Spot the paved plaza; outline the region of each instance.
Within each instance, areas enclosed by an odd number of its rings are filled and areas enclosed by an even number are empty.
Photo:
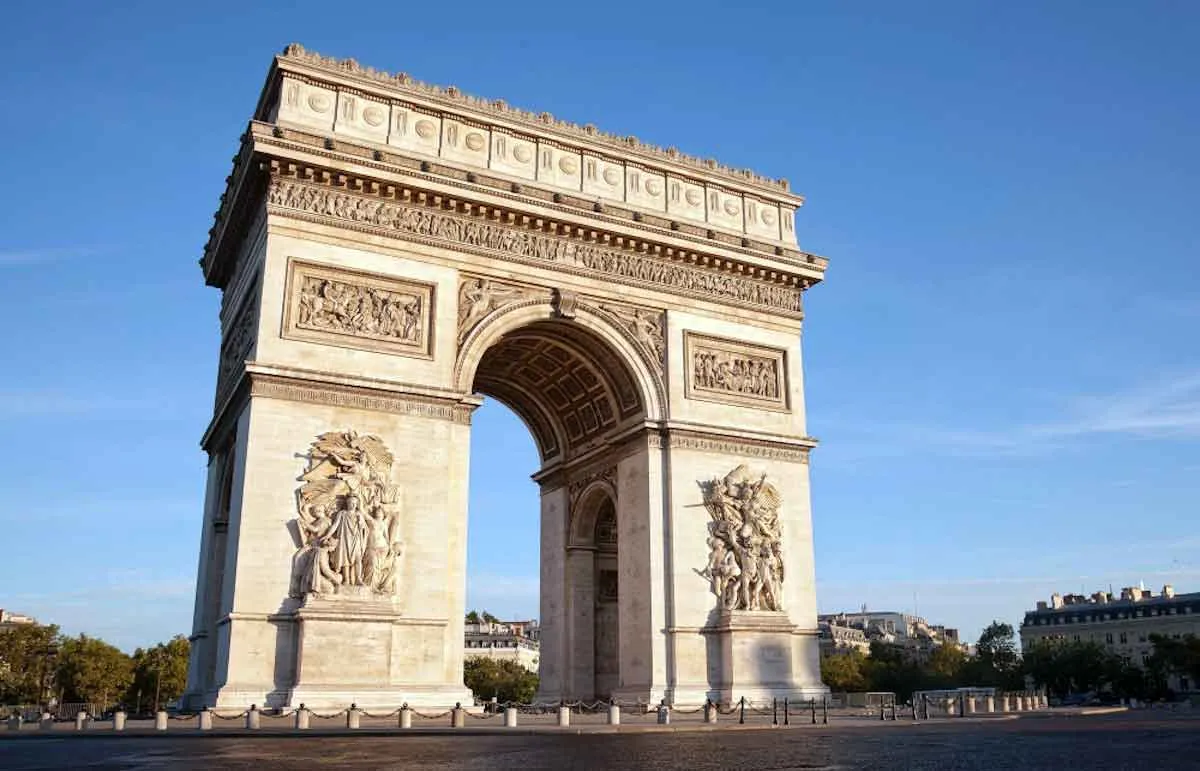
[[[654,731],[651,727],[628,727],[619,734],[596,734],[586,730],[466,731],[404,735],[391,731],[306,735],[265,730],[239,736],[188,732],[163,735],[59,734],[0,740],[0,767],[16,770],[71,768],[110,769],[242,769],[360,768],[413,769],[661,769],[847,769],[871,767],[922,769],[1196,769],[1200,738],[1200,717],[1157,712],[1122,712],[1102,715],[1047,715],[920,722],[839,719],[825,725],[800,724],[785,728],[723,726],[717,730]]]

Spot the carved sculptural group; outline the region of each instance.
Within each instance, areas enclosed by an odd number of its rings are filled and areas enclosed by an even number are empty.
[[[709,562],[702,575],[708,578],[722,610],[782,611],[783,566],[778,511],[780,497],[775,487],[766,481],[766,474],[755,479],[743,464],[725,476],[701,483],[705,505],[712,519],[709,525]]]
[[[421,297],[389,291],[380,288],[344,282],[316,276],[305,276],[300,288],[298,326],[318,330],[416,343],[420,340],[422,319]]]
[[[751,356],[741,356],[725,351],[698,349],[693,356],[693,382],[698,387],[713,390],[723,391],[770,399],[780,399],[779,378],[775,360]]]
[[[298,517],[296,521],[301,543],[294,565],[292,593],[295,597],[349,593],[390,595],[396,592],[396,580],[403,543],[400,537],[400,489],[390,481],[393,457],[379,438],[349,431],[324,433],[311,445],[308,466],[301,477],[303,484],[297,494]]]

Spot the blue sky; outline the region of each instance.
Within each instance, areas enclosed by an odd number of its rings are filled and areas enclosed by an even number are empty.
[[[18,3],[6,8],[0,85],[7,182],[0,189],[0,284],[10,314],[0,378],[0,463],[6,504],[0,512],[0,605],[131,647],[189,631],[205,466],[197,443],[210,414],[218,344],[217,291],[205,287],[196,263],[236,148],[273,54],[289,42],[388,69],[789,179],[809,200],[797,219],[801,246],[832,259],[827,281],[809,292],[804,345],[811,433],[823,440],[812,461],[819,608],[913,610],[974,637],[993,617],[1017,623],[1023,610],[1049,594],[1137,583],[1200,591],[1200,382],[1198,234],[1200,7],[1188,2],[830,2],[606,4],[576,11],[568,4],[288,4]],[[503,615],[537,614],[536,455],[523,425],[494,402],[478,412],[474,434],[469,561],[471,604]]]

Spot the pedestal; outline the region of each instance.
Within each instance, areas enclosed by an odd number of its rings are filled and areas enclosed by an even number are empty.
[[[710,675],[718,695],[716,700],[723,705],[731,705],[744,696],[748,702],[760,704],[783,698],[799,701],[826,698],[829,690],[820,684],[804,683],[804,674],[795,667],[798,647],[804,640],[795,634],[795,627],[784,613],[756,611],[723,611],[709,632],[715,639],[716,661],[710,663]],[[711,663],[718,664],[719,670],[714,672]]]
[[[296,679],[288,698],[289,706],[304,704],[312,710],[344,709],[353,703],[364,709],[394,708],[404,703],[419,707],[446,707],[459,702],[471,703],[472,693],[461,683],[445,683],[446,662],[453,654],[445,646],[447,620],[406,618],[393,600],[336,595],[328,597],[309,596],[293,615],[297,627],[296,646]]]

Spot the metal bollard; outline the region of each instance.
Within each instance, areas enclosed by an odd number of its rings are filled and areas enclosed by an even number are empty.
[[[828,724],[828,701],[823,698],[822,707],[822,724]]]
[[[451,727],[456,728],[460,728],[465,727],[465,712],[460,703],[457,703],[451,712]]]
[[[211,711],[205,705],[198,714],[198,728],[202,731],[211,731],[213,728],[213,716]]]
[[[256,705],[257,704],[252,704],[246,714],[246,722],[245,724],[247,729],[260,729],[260,713]]]
[[[740,698],[739,719],[739,724],[745,724],[745,698],[744,696]]]
[[[160,710],[155,713],[155,730],[160,731],[166,731],[168,728],[168,713],[164,710]]]
[[[352,703],[347,712],[346,719],[346,725],[348,729],[356,729],[360,728],[360,711],[355,703]]]
[[[77,714],[75,720],[75,727],[76,731],[81,731],[86,730],[87,726],[88,718],[89,717],[86,711],[80,710]]]
[[[885,713],[885,705],[881,700],[880,705],[880,718],[879,718],[881,722],[886,720]]]
[[[301,703],[297,709],[295,715],[295,728],[298,730],[308,730],[310,727],[310,715],[309,711],[304,703]]]
[[[778,699],[773,697],[772,706],[772,725],[779,725],[778,716]]]
[[[39,729],[45,731],[52,731],[54,728],[54,717],[48,712],[43,712],[39,721]]]
[[[614,702],[609,705],[608,720],[608,725],[620,725],[621,719],[620,706]]]
[[[558,712],[557,726],[562,727],[566,727],[570,725],[570,708],[565,705],[560,705]]]
[[[504,727],[515,728],[518,724],[518,711],[515,707],[509,706],[504,710],[503,723]]]
[[[6,720],[8,730],[13,731],[20,731],[23,720],[19,714],[15,713]]]
[[[789,699],[785,697],[784,702],[784,725],[789,727],[790,723],[790,718]]]
[[[707,724],[713,724],[717,723],[718,717],[718,711],[715,704],[710,699],[706,701],[704,708],[704,722]]]
[[[400,709],[399,718],[399,727],[403,729],[408,729],[412,727],[412,711],[405,702]]]
[[[662,725],[666,725],[670,723],[670,708],[663,699],[657,711],[657,724]]]
[[[817,721],[816,703],[815,699],[810,699],[811,715],[811,723],[815,725]]]
[[[124,710],[116,710],[113,715],[113,727],[114,731],[124,731],[126,727],[127,715]]]

